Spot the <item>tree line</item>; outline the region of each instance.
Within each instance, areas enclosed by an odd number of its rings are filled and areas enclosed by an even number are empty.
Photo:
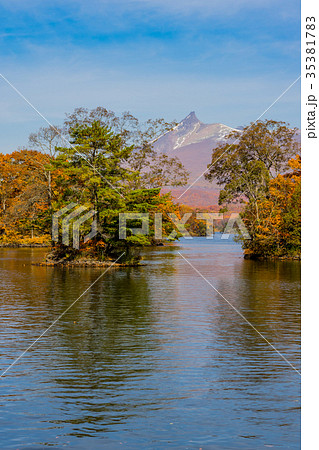
[[[130,113],[123,113],[120,117],[101,106],[93,110],[79,108],[67,116],[62,127],[54,126],[42,128],[37,132],[30,135],[29,144],[32,149],[24,149],[1,156],[0,183],[0,196],[1,208],[0,225],[1,241],[11,243],[26,243],[37,238],[37,242],[41,243],[50,241],[52,214],[72,202],[96,211],[99,232],[89,244],[82,246],[81,251],[93,254],[100,259],[115,257],[124,250],[126,261],[132,257],[134,247],[153,244],[153,236],[133,236],[128,228],[126,241],[119,240],[118,231],[118,221],[119,213],[129,211],[154,213],[159,212],[178,212],[178,207],[174,204],[170,193],[160,195],[161,186],[180,186],[186,184],[188,175],[181,162],[176,158],[155,152],[152,144],[159,136],[172,128],[176,123],[169,123],[161,119],[151,120],[141,123]],[[55,257],[59,259],[66,255],[70,258],[74,257],[74,249],[68,248],[59,243],[55,247]],[[163,220],[164,234],[171,232],[172,226],[168,220]],[[85,226],[82,232],[86,233]]]
[[[211,182],[214,178],[221,187],[219,202],[222,211],[227,210],[228,205],[235,203],[242,203],[242,209],[241,216],[252,239],[244,239],[239,236],[247,257],[300,257],[301,245],[301,168],[300,145],[297,138],[298,129],[289,127],[285,122],[266,120],[257,122],[244,127],[242,131],[234,131],[228,135],[229,143],[218,146],[212,153],[212,158],[205,176]]]
[[[79,251],[59,242],[54,245],[52,259],[74,258],[78,252],[101,259],[115,258],[124,251],[126,261],[137,261],[139,247],[155,244],[153,222],[156,213],[163,212],[163,239],[171,233],[174,227],[167,217],[167,213],[175,213],[180,219],[190,208],[175,203],[170,193],[161,194],[162,186],[184,186],[187,182],[189,175],[179,160],[157,152],[152,148],[158,137],[172,129],[177,124],[163,119],[149,120],[142,123],[127,111],[119,116],[103,107],[93,109],[77,108],[71,114],[67,114],[63,125],[45,127],[30,135],[28,149],[21,149],[5,155],[0,153],[0,243],[15,245],[32,243],[51,244],[51,227],[53,214],[72,202],[96,211],[98,227],[96,236],[87,243],[82,243]],[[212,158],[205,176],[208,181],[216,180],[221,188],[219,198],[220,211],[224,212],[235,203],[241,203],[241,216],[251,237],[249,241],[239,236],[247,256],[289,256],[298,257],[300,253],[300,145],[295,139],[296,131],[283,122],[265,120],[250,124],[242,130],[230,133],[225,143],[212,150]],[[119,239],[119,213],[128,212],[150,213],[150,235],[133,235],[129,228],[141,226],[139,221],[131,222],[124,240]],[[204,235],[205,223],[192,218],[186,227],[195,235]],[[82,235],[87,234],[91,225],[89,221],[83,225]]]

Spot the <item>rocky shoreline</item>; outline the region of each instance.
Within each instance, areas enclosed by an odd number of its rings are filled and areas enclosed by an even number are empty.
[[[47,261],[35,263],[32,263],[32,265],[39,266],[48,266],[53,267],[51,266],[68,267],[133,267],[146,265],[139,262],[140,263],[129,264],[131,263],[120,263],[112,261],[85,260],[76,260],[68,261],[62,260],[64,261]]]

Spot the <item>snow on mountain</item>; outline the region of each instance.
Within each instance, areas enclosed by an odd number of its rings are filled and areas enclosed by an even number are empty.
[[[186,169],[190,172],[189,183],[191,183],[199,177],[207,169],[207,165],[211,162],[212,149],[218,145],[226,141],[226,136],[231,132],[236,130],[221,123],[205,124],[198,119],[194,111],[188,115],[177,125],[171,130],[160,137],[154,144],[154,148],[159,152],[165,153],[171,157],[178,157],[184,165]],[[196,187],[209,189],[210,193],[215,190],[216,192],[219,190],[214,183],[208,183],[203,176],[196,182]]]
[[[235,131],[242,132],[243,127],[239,127],[235,129],[221,123],[207,124],[202,123],[196,116],[195,112],[192,112],[170,131],[160,136],[154,144],[154,148],[159,152],[167,154],[171,157],[178,157],[190,174],[188,185],[191,185],[196,180],[195,184],[180,198],[179,202],[193,206],[205,206],[217,204],[220,187],[213,183],[206,181],[203,175],[206,171],[208,166],[212,161],[212,150],[220,144],[226,143],[226,137],[230,132]],[[185,191],[185,188],[170,188],[173,195],[177,198]],[[300,143],[300,132],[298,131],[296,135],[296,140]]]
[[[195,112],[192,112],[182,120],[175,128],[161,136],[153,146],[159,151],[168,154],[175,153],[175,149],[180,149],[189,145],[201,143],[206,140],[207,146],[211,149],[225,139],[225,136],[235,129],[219,123],[211,124],[204,124],[196,116]]]

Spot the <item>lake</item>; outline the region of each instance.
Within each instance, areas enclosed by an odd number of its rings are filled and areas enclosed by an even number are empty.
[[[300,376],[270,345],[274,346],[296,369],[300,371],[300,261],[244,261],[240,246],[231,239],[223,241],[217,233],[213,239],[197,238],[190,240],[183,239],[176,245],[145,250],[144,266],[128,268],[112,268],[82,297],[50,329],[0,380],[1,391],[0,412],[1,420],[0,447],[4,449],[39,449],[48,447],[78,449],[141,449],[231,449],[300,448]],[[80,296],[105,269],[97,268],[68,268],[35,266],[30,263],[43,260],[46,249],[2,249],[0,253],[1,289],[0,368],[2,372],[61,314]],[[246,323],[241,314],[254,326]]]

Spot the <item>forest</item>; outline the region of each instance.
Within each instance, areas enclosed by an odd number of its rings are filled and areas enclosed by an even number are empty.
[[[219,200],[221,211],[227,210],[228,206],[235,203],[241,204],[241,216],[250,235],[250,239],[245,239],[241,236],[237,237],[242,243],[246,258],[260,258],[274,257],[299,259],[301,251],[301,167],[300,144],[296,138],[298,132],[296,128],[291,129],[286,123],[270,120],[254,122],[244,128],[242,132],[234,131],[228,137],[232,143],[221,145],[212,151],[212,159],[205,176],[208,181],[215,179],[221,188]]]
[[[163,119],[149,120],[142,123],[127,111],[120,116],[102,107],[91,110],[77,107],[72,114],[67,114],[63,125],[44,127],[30,135],[28,148],[19,149],[9,154],[0,154],[0,246],[53,246],[48,256],[51,262],[71,260],[80,255],[101,260],[116,259],[119,255],[124,254],[123,260],[128,264],[138,262],[141,247],[158,244],[154,236],[154,216],[160,212],[163,216],[163,242],[175,227],[167,215],[172,212],[179,218],[193,209],[176,203],[170,193],[160,193],[163,186],[185,186],[188,180],[188,174],[179,160],[154,151],[152,145],[158,137],[176,125]],[[252,238],[248,240],[240,236],[246,257],[300,257],[300,146],[294,137],[296,131],[282,122],[268,121],[259,121],[229,135],[227,142],[212,151],[212,159],[205,176],[209,180],[216,180],[220,186],[219,207],[222,212],[227,211],[236,203],[241,203],[241,216]],[[77,249],[59,242],[52,242],[52,215],[71,203],[96,211],[97,231],[95,236]],[[127,227],[125,240],[119,238],[119,213],[127,212],[150,213],[150,231],[148,235],[135,235],[130,228],[139,226],[139,221],[131,221]],[[186,227],[192,235],[204,235],[205,222],[191,218]],[[91,222],[87,221],[81,229],[82,237],[90,231]]]

